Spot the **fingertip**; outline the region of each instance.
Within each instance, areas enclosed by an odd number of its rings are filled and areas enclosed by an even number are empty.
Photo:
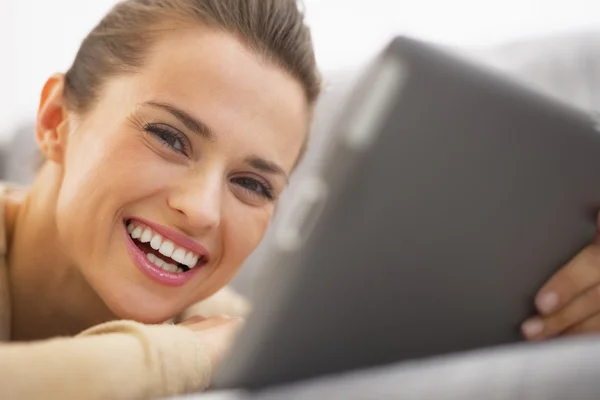
[[[222,322],[234,323],[238,325],[242,325],[245,323],[245,319],[241,317],[237,316],[221,315],[220,317]]]
[[[238,316],[230,315],[226,315],[224,314],[219,316],[222,318],[228,320],[243,320],[243,318]]]
[[[544,324],[541,318],[537,317],[533,317],[523,323],[521,327],[521,331],[525,338],[529,340],[532,340],[539,336],[544,330]]]
[[[559,297],[557,293],[553,291],[544,291],[538,295],[535,301],[536,308],[543,314],[549,314],[553,312],[558,308],[559,304]]]
[[[207,318],[201,315],[194,315],[182,321],[179,325],[184,325],[194,324],[200,322],[206,321],[208,319]]]

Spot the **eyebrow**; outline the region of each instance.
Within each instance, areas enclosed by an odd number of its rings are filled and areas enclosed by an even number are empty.
[[[166,103],[158,102],[151,102],[153,101],[144,103],[144,104],[150,106],[160,108],[167,111],[175,117],[189,129],[202,137],[207,140],[213,141],[215,137],[210,127],[201,121],[193,117],[186,112],[172,105]]]
[[[174,106],[167,103],[149,101],[145,103],[146,105],[163,109],[170,113],[183,123],[187,128],[193,131],[209,141],[213,141],[215,137],[210,127],[201,121],[196,119],[186,112]],[[283,176],[287,183],[288,177],[283,168],[274,163],[257,156],[251,156],[245,159],[245,162],[254,168],[262,172]]]
[[[272,162],[266,160],[257,156],[251,156],[246,158],[245,162],[254,168],[260,171],[267,173],[279,175],[283,176],[287,183],[288,177],[283,168]]]

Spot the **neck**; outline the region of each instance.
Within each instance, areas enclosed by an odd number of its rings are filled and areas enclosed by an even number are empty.
[[[12,307],[12,340],[32,340],[65,335],[74,335],[92,326],[115,318],[84,278],[75,264],[67,257],[60,240],[55,218],[55,212],[62,173],[59,167],[47,162],[40,172],[31,190],[24,196],[11,196],[6,203],[6,216],[8,247],[8,265]]]

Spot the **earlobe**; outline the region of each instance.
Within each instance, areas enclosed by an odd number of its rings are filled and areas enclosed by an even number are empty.
[[[63,90],[64,86],[64,75],[60,74],[55,74],[47,80],[42,91],[37,117],[36,130],[36,138],[39,148],[47,159],[59,163],[63,163],[64,152],[68,135],[68,115],[64,106]]]

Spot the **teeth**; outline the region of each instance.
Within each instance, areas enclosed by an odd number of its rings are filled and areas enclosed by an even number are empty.
[[[155,234],[151,240],[150,245],[154,250],[158,250],[161,247],[162,243],[162,236]]]
[[[178,249],[175,249],[170,257],[174,260],[179,263],[184,263],[186,256],[186,252],[185,250],[181,248],[176,248]]]
[[[168,272],[183,272],[183,270],[182,270],[175,265],[174,264],[166,263],[161,259],[157,257],[153,254],[149,252],[146,256],[148,260],[158,267]]]
[[[166,240],[168,241],[163,242],[159,249],[159,252],[163,255],[167,257],[171,257],[171,254],[172,256],[174,250],[174,246],[173,242]]]
[[[194,253],[192,252],[188,252],[185,257],[184,261],[182,262],[180,262],[190,268],[192,268],[196,265],[195,264],[193,261],[194,257]]]
[[[151,241],[152,237],[152,232],[150,228],[146,228],[143,232],[140,238],[140,242],[145,243],[147,243]]]
[[[165,263],[163,267],[163,269],[164,269],[170,272],[175,272],[179,269],[178,268],[176,265],[168,263]]]
[[[138,227],[137,227],[131,232],[131,237],[134,239],[139,239],[142,233],[142,228]]]
[[[173,242],[164,238],[160,234],[156,233],[150,228],[144,225],[136,226],[132,223],[127,224],[127,230],[132,238],[142,243],[149,243],[150,247],[166,257],[170,258],[176,263],[167,263],[160,258],[151,253],[147,253],[147,257],[153,264],[170,272],[185,272],[176,264],[182,264],[191,269],[195,267],[201,257],[200,255],[192,251],[188,251],[181,247],[176,246]]]

